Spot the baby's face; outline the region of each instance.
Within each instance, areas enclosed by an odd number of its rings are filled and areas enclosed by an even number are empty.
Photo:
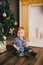
[[[19,38],[23,38],[25,34],[25,31],[21,29],[22,30],[18,30],[17,35]]]

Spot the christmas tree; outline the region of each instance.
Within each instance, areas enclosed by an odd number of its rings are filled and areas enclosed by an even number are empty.
[[[15,15],[10,9],[9,4],[7,0],[0,0],[0,41],[3,41],[4,39],[4,37],[5,35],[8,39],[11,35],[12,37],[16,35],[17,23],[16,21],[15,23]]]

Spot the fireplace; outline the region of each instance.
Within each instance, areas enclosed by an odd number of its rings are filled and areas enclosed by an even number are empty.
[[[40,47],[42,47],[43,49],[43,13],[42,10],[43,12],[42,5],[38,4],[39,5],[35,4],[36,5],[33,4],[31,5],[29,5],[29,38],[30,36],[29,46]]]
[[[35,4],[29,6],[29,34],[30,40],[32,38],[43,39],[43,14],[42,9],[43,11],[42,6],[43,5],[38,5],[36,4],[34,5]]]

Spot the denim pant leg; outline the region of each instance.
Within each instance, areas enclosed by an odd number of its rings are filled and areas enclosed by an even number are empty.
[[[28,47],[29,48],[24,48],[24,52],[31,52],[32,50],[32,48]]]
[[[16,50],[16,55],[19,56],[20,56],[21,53],[22,55],[22,51],[18,50],[17,52]]]

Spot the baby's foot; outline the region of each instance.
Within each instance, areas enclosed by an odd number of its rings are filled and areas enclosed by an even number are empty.
[[[35,56],[34,57],[38,54],[36,52],[32,51],[31,54],[31,56]]]
[[[25,57],[33,58],[34,57],[38,54],[37,53],[32,51],[33,52],[25,52]]]
[[[21,56],[19,57],[24,57],[24,53],[23,53],[19,55]]]

